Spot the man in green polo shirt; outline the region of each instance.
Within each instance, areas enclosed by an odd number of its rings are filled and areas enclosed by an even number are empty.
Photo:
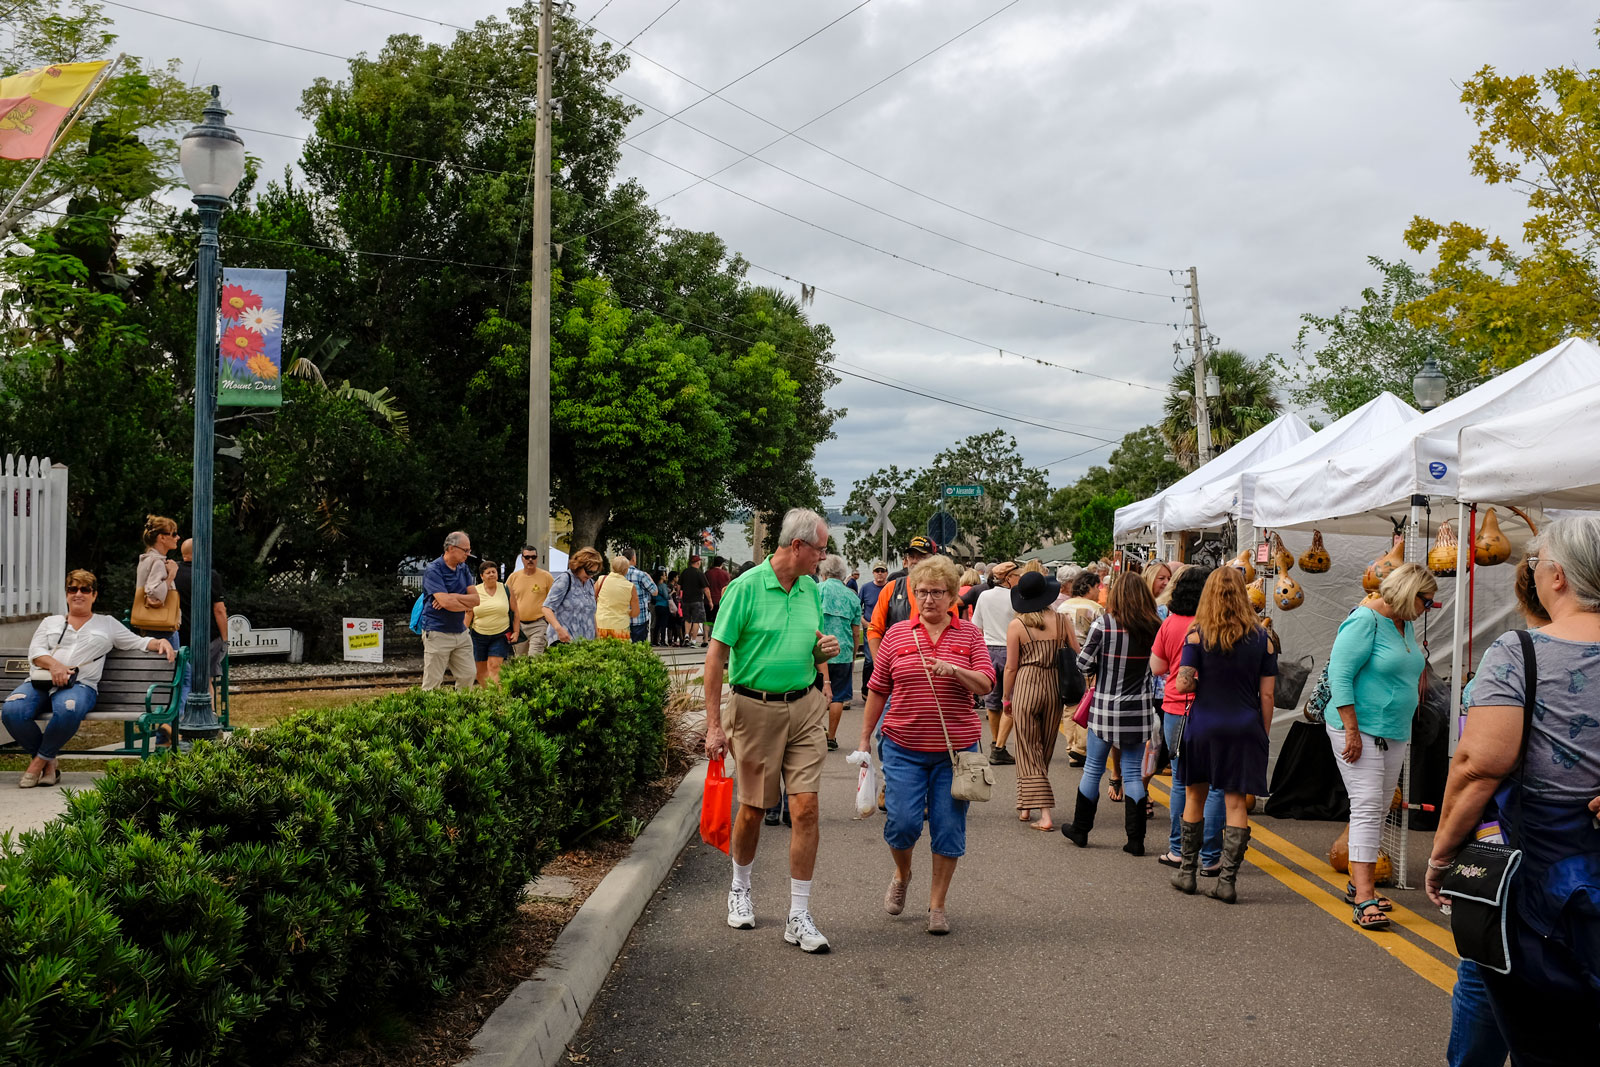
[[[728,585],[722,597],[704,669],[707,716],[706,753],[712,761],[733,755],[738,801],[731,838],[733,881],[728,900],[728,925],[739,930],[756,926],[750,878],[765,810],[779,802],[782,788],[787,790],[793,827],[790,847],[791,903],[784,938],[807,952],[826,952],[830,945],[811,919],[809,901],[818,842],[818,792],[826,751],[826,703],[818,683],[818,667],[840,652],[838,640],[821,632],[821,598],[813,574],[828,548],[827,522],[814,511],[796,508],[784,515],[778,547],[769,560],[742,573]],[[724,725],[722,689],[725,668],[732,690]]]

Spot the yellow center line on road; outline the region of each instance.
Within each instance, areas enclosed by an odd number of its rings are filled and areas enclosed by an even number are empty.
[[[1454,968],[1442,962],[1423,949],[1391,931],[1363,930],[1349,921],[1350,907],[1339,898],[1333,897],[1302,875],[1260,850],[1252,850],[1245,855],[1247,861],[1339,921],[1340,925],[1365,938],[1384,950],[1421,977],[1447,993],[1453,990],[1456,977]],[[1269,847],[1280,849],[1289,858],[1315,868],[1316,862],[1313,857],[1252,821],[1252,843],[1259,839]],[[1160,802],[1170,808],[1170,793],[1152,781],[1150,792]],[[1405,928],[1437,944],[1427,933],[1402,924]],[[1406,912],[1417,923],[1433,926],[1414,913]],[[1453,956],[1453,943],[1445,949]],[[1395,911],[1404,910],[1396,904]]]

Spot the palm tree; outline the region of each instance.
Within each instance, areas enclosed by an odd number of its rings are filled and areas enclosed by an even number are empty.
[[[1234,349],[1221,349],[1207,356],[1206,369],[1220,378],[1222,396],[1210,400],[1209,407],[1213,456],[1226,450],[1272,421],[1280,413],[1282,405],[1274,390],[1274,381],[1267,366]],[[1164,417],[1160,427],[1162,435],[1177,461],[1192,470],[1199,465],[1195,404],[1192,398],[1194,383],[1192,368],[1174,373],[1164,407]]]

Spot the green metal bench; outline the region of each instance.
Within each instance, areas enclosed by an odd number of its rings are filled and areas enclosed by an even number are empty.
[[[181,710],[178,701],[183,671],[187,668],[188,649],[184,647],[170,664],[163,655],[154,652],[114,650],[107,655],[94,709],[87,714],[86,721],[119,721],[123,724],[124,744],[119,749],[71,750],[62,755],[85,756],[135,756],[146,759],[156,751],[153,744],[163,725],[175,729]],[[0,683],[0,700],[26,680],[30,667],[26,649],[0,649]],[[0,747],[0,754],[21,751],[13,740]],[[52,712],[43,705],[38,719],[47,720]],[[224,694],[226,690],[226,669],[224,665]]]

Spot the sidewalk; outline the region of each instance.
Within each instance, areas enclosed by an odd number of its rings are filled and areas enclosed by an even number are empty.
[[[66,799],[64,789],[82,790],[90,787],[103,776],[103,772],[88,772],[63,770],[59,786],[41,786],[25,790],[16,787],[16,778],[20,772],[6,772],[0,779],[0,831],[11,831],[14,837],[25,831],[39,829],[66,810]]]
[[[934,938],[923,931],[928,885],[926,835],[919,844],[906,912],[891,919],[880,905],[891,868],[879,817],[853,819],[854,768],[845,763],[846,744],[829,756],[822,791],[822,843],[812,900],[819,925],[833,943],[831,955],[809,957],[781,940],[788,895],[785,828],[765,828],[755,870],[756,930],[735,932],[724,925],[729,859],[694,840],[645,914],[571,1048],[591,1065],[788,1064],[1229,1064],[1429,1063],[1442,1061],[1449,1028],[1447,932],[1418,892],[1395,892],[1412,928],[1380,934],[1356,930],[1325,876],[1315,842],[1337,835],[1338,824],[1257,822],[1264,842],[1240,874],[1238,906],[1175,893],[1155,859],[1165,838],[1166,809],[1158,807],[1144,859],[1123,854],[1122,812],[1105,801],[1087,851],[1016,822],[1013,767],[999,767],[993,801],[971,807],[967,848],[948,898],[952,935]],[[1078,775],[1061,756],[1052,771],[1060,819],[1067,818]],[[858,735],[860,709],[846,712],[840,738]]]

